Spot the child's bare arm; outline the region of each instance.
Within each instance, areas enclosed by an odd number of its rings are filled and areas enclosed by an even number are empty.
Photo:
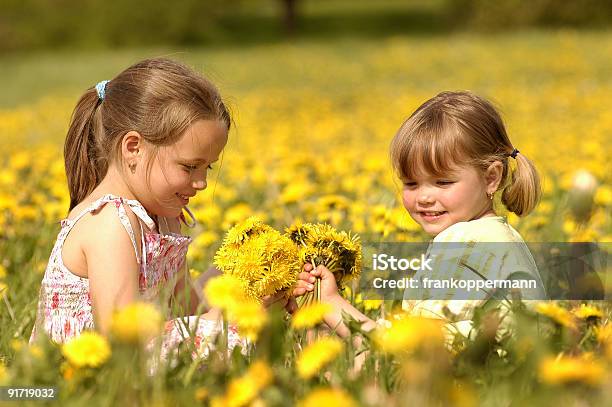
[[[138,279],[139,267],[133,245],[127,232],[117,216],[116,209],[113,205],[105,205],[100,212],[91,218],[83,232],[83,248],[86,259],[91,301],[97,329],[105,335],[108,331],[111,317],[114,309],[122,307],[136,300],[138,293]],[[140,230],[135,215],[128,212],[138,247],[140,248]]]
[[[321,302],[327,303],[332,306],[332,311],[325,316],[325,322],[330,328],[335,330],[341,337],[347,337],[350,333],[343,321],[342,316],[343,311],[349,314],[356,320],[362,323],[361,328],[366,331],[368,331],[376,327],[376,323],[358,310],[341,296],[338,292],[337,284],[333,275],[326,267],[320,266],[313,270],[312,264],[305,264],[304,269],[306,273],[300,273],[300,280],[309,282],[311,276],[320,277],[321,291]],[[307,291],[312,291],[311,285],[305,284],[298,284],[298,288],[294,291],[294,295],[300,295]]]

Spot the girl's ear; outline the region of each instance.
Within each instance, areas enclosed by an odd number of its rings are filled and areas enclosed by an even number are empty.
[[[121,144],[121,153],[123,157],[128,163],[135,162],[141,159],[143,154],[144,140],[142,136],[138,132],[134,131],[129,131],[123,136]]]
[[[503,168],[503,164],[499,161],[495,161],[489,165],[485,172],[485,179],[487,191],[487,193],[493,194],[498,188],[502,180]]]

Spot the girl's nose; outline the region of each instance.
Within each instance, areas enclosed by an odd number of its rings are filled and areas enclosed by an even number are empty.
[[[203,190],[206,188],[207,184],[205,179],[201,179],[199,180],[194,180],[192,184],[192,187],[197,190]]]
[[[423,204],[431,204],[435,202],[435,200],[433,196],[429,191],[425,190],[424,191],[420,191],[417,196],[417,199],[418,203]]]

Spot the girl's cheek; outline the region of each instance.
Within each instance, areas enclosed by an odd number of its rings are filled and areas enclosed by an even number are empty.
[[[410,211],[413,205],[413,203],[412,203],[414,199],[413,195],[415,195],[410,192],[412,191],[404,190],[402,194],[402,203],[406,210]]]

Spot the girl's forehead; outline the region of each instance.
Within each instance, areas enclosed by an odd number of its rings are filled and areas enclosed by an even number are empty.
[[[189,160],[209,160],[216,157],[221,151],[225,145],[227,140],[227,129],[224,123],[216,120],[198,120],[191,125],[179,139],[170,147],[175,154],[181,158]]]
[[[447,177],[458,177],[475,174],[477,172],[476,168],[470,165],[461,165],[453,163],[450,164],[448,169],[441,171],[436,172],[430,171],[424,168],[416,168],[412,172],[408,174],[409,178],[420,179],[425,179]]]

